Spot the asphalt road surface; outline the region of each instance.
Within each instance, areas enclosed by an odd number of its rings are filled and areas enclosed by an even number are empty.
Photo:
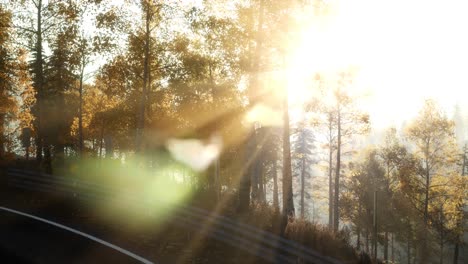
[[[90,235],[48,220],[6,208],[0,206],[0,263],[19,263],[17,264],[30,263],[97,263],[153,263],[145,259],[117,246]]]

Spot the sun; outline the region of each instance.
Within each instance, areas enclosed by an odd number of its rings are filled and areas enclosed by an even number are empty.
[[[342,46],[346,38],[349,33],[351,25],[342,22],[343,18],[336,12],[332,12],[325,16],[318,16],[311,19],[302,27],[301,33],[298,42],[291,45],[291,50],[286,63],[286,71],[287,85],[290,107],[293,110],[308,101],[311,97],[316,96],[318,91],[313,86],[313,78],[317,73],[324,74],[332,73],[347,68],[360,65],[360,62],[356,56],[352,46]],[[298,111],[292,111],[292,113],[298,113]]]
[[[435,98],[447,105],[453,104],[458,99],[449,97],[468,83],[462,72],[466,68],[468,39],[462,37],[463,27],[468,21],[464,13],[468,8],[468,4],[459,3],[451,5],[441,5],[424,1],[370,1],[366,0],[346,1],[329,1],[331,11],[324,15],[313,16],[303,28],[299,41],[293,44],[287,62],[287,86],[291,110],[315,95],[310,83],[310,76],[316,73],[330,73],[351,67],[359,69],[355,81],[355,95],[360,97],[360,106],[369,112],[378,126],[387,126],[394,122],[400,122],[416,112],[424,98]]]
[[[300,120],[303,114],[300,110],[304,103],[319,94],[311,79],[316,73],[328,75],[351,68],[356,70],[351,89],[347,93],[355,97],[361,110],[370,113],[373,127],[382,129],[389,126],[398,126],[415,115],[425,99],[432,98],[440,102],[449,115],[455,103],[464,104],[459,93],[468,87],[468,79],[464,77],[468,59],[468,39],[462,34],[464,25],[468,24],[468,4],[461,2],[452,3],[452,5],[441,5],[436,2],[418,1],[382,1],[360,0],[351,1],[329,0],[330,11],[325,14],[313,15],[300,26],[300,37],[293,43],[287,43],[288,50],[281,76],[285,73],[289,100],[290,115],[292,120]],[[284,84],[282,80],[278,92],[283,90]]]

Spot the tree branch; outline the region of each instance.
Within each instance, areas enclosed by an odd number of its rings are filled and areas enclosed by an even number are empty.
[[[35,0],[31,0],[34,5],[37,9],[39,9],[39,5],[38,4]]]
[[[33,34],[37,34],[37,31],[33,30],[29,28],[27,28],[20,26],[12,26],[12,28],[18,29],[29,32]]]

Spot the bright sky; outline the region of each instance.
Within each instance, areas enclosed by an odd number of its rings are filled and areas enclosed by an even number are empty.
[[[312,25],[305,32],[303,43],[290,63],[299,79],[308,72],[320,70],[329,70],[354,65],[360,67],[360,73],[357,79],[358,94],[363,97],[362,106],[371,113],[373,127],[380,128],[398,124],[416,115],[425,98],[436,98],[450,116],[456,103],[467,110],[463,103],[468,97],[468,36],[465,31],[468,24],[468,1],[423,1],[409,0],[375,1],[367,0],[347,1],[330,0],[334,7],[327,18],[314,18]]]

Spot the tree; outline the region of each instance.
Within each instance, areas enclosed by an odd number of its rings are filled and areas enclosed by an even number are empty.
[[[449,230],[449,239],[454,245],[453,262],[454,264],[458,263],[459,253],[459,249],[463,242],[462,239],[463,235],[466,231],[466,226],[464,226],[464,221],[467,217],[467,213],[464,209],[464,207],[467,203],[466,191],[468,187],[468,180],[464,174],[460,175],[454,174],[450,179],[448,186],[449,187],[447,191],[449,199],[447,203],[443,203],[446,210],[447,218],[446,225]]]
[[[453,118],[455,125],[455,134],[457,141],[459,147],[461,147],[465,144],[466,140],[466,131],[465,124],[463,115],[459,105],[455,105],[454,114],[453,113]]]
[[[384,142],[380,147],[378,151],[378,157],[385,171],[385,178],[383,182],[383,189],[386,196],[386,206],[382,208],[384,216],[380,222],[379,226],[384,233],[383,241],[384,251],[384,259],[388,259],[388,247],[389,233],[391,233],[391,258],[393,262],[395,257],[394,253],[395,249],[394,244],[395,236],[397,240],[407,244],[406,251],[409,264],[411,261],[411,249],[416,243],[415,232],[420,223],[418,210],[414,207],[410,198],[414,190],[415,183],[414,178],[418,171],[417,159],[402,142],[402,141],[397,135],[396,129],[390,128],[385,134]]]
[[[343,151],[343,146],[347,144],[354,136],[367,133],[370,125],[369,115],[358,110],[355,105],[355,100],[348,93],[353,84],[354,73],[352,68],[340,71],[335,75],[329,76],[322,74],[316,77],[320,82],[320,86],[323,95],[324,101],[318,109],[323,114],[326,121],[321,123],[326,124],[328,133],[329,157],[332,157],[334,148],[330,146],[336,139],[336,155],[335,172],[333,196],[333,203],[329,204],[333,206],[333,230],[337,233],[339,225],[339,210],[340,206],[339,202],[340,192],[340,176],[342,168],[341,163],[343,154],[348,154]],[[330,160],[329,162],[329,169],[332,168]],[[328,184],[331,185],[331,179]]]
[[[283,180],[283,213],[285,216],[292,217],[295,215],[293,198],[292,179],[291,156],[290,140],[289,115],[289,111],[287,91],[284,93],[283,106],[283,139],[282,137],[283,145],[283,174],[282,172]]]
[[[103,154],[103,145],[105,145],[105,152],[107,158],[113,156],[113,150],[108,148],[112,146],[122,152],[128,151],[132,148],[134,141],[134,126],[136,117],[135,112],[136,105],[133,86],[131,85],[134,80],[133,72],[129,65],[127,57],[120,55],[115,57],[106,64],[101,67],[97,74],[93,85],[83,90],[83,131],[93,142],[98,140],[99,154]],[[74,135],[78,135],[78,131],[79,127],[77,118],[74,119],[73,130]],[[113,144],[108,144],[111,140]]]
[[[360,237],[362,231],[365,235],[365,247],[367,252],[372,253],[376,259],[375,253],[377,246],[378,234],[381,230],[382,225],[380,222],[389,214],[385,207],[380,207],[381,204],[386,204],[389,199],[385,185],[385,170],[378,158],[378,154],[376,150],[371,150],[364,152],[363,161],[350,163],[350,169],[349,174],[344,180],[344,184],[345,190],[343,194],[341,210],[344,218],[351,221],[354,225],[354,229],[357,235],[357,244],[359,248],[361,244]],[[369,240],[370,236],[372,239],[371,249],[369,249]]]
[[[29,53],[24,49],[19,49],[18,60],[18,68],[17,72],[18,84],[18,95],[20,99],[21,104],[20,102],[17,118],[19,122],[19,129],[21,129],[21,135],[20,135],[22,144],[25,149],[26,159],[29,159],[29,155],[32,149],[31,142],[31,138],[34,138],[36,132],[33,125],[34,117],[31,112],[31,110],[35,103],[35,91],[32,86],[32,82],[31,77],[29,71],[29,67],[27,59]]]
[[[5,154],[5,148],[7,141],[6,132],[8,123],[15,111],[16,105],[13,95],[15,87],[15,80],[16,78],[14,58],[15,59],[11,43],[11,13],[0,4],[0,79],[0,159],[3,159]]]
[[[320,99],[313,98],[306,104],[306,109],[314,114],[312,120],[313,127],[319,129],[320,133],[324,135],[324,139],[321,144],[322,148],[327,149],[328,155],[326,162],[327,164],[326,170],[328,175],[328,228],[333,231],[333,216],[334,208],[333,203],[334,197],[333,193],[334,193],[333,175],[334,167],[333,156],[336,149],[336,137],[337,139],[336,130],[336,117],[334,114],[333,106],[329,104],[328,100],[321,100],[329,94],[327,90],[327,84],[321,74],[315,74],[312,79],[313,83],[312,86],[319,89],[321,94]]]
[[[405,159],[410,159],[407,149],[401,144],[400,140],[397,136],[397,132],[395,128],[390,128],[385,134],[384,142],[377,153],[385,170],[384,191],[387,197],[387,205],[384,209],[388,217],[384,217],[381,226],[384,231],[384,260],[388,262],[388,248],[389,232],[398,230],[395,227],[398,221],[397,218],[389,217],[391,215],[393,210],[397,210],[394,199],[394,192],[398,187],[398,179],[397,175],[398,171]],[[392,257],[394,254],[394,248],[392,243]],[[392,234],[392,240],[394,235]]]
[[[226,150],[232,150],[233,136],[243,133],[243,127],[240,123],[243,112],[242,95],[237,88],[240,77],[239,52],[238,48],[240,43],[237,37],[240,33],[239,28],[232,18],[219,15],[212,11],[210,2],[199,8],[191,8],[185,13],[189,27],[187,29],[196,41],[191,41],[191,39],[178,33],[171,43],[167,43],[167,51],[172,53],[170,57],[165,58],[157,64],[162,70],[161,74],[165,73],[172,77],[168,80],[168,89],[173,97],[174,107],[179,123],[174,126],[179,137],[193,137],[205,139],[213,137],[220,138]],[[228,166],[221,163],[226,157],[224,150],[215,160],[213,164],[207,172],[204,178],[206,186],[212,194],[219,198],[221,193],[221,185],[224,180],[222,173]],[[252,135],[251,141],[257,137]],[[156,119],[153,119],[154,125],[156,125]],[[166,68],[161,67],[162,63]],[[194,117],[194,112],[198,114]],[[252,165],[257,163],[252,161]]]
[[[284,74],[283,90],[282,97],[283,127],[283,174],[282,172],[283,180],[283,211],[284,217],[294,217],[295,213],[293,197],[292,176],[291,155],[290,132],[289,105],[286,74]],[[277,25],[275,32],[277,39],[276,47],[279,51],[282,62],[283,71],[285,71],[287,67],[286,53],[288,44],[291,39],[294,39],[297,32],[291,30],[291,26],[298,22],[297,21],[293,14],[296,9],[301,7],[296,3],[283,0],[282,5],[278,5],[273,8],[275,8],[274,13],[278,16]]]
[[[419,114],[406,129],[406,136],[413,144],[415,148],[415,153],[419,161],[419,177],[418,181],[419,189],[422,193],[418,193],[420,198],[415,197],[414,201],[416,205],[423,213],[423,220],[424,224],[423,235],[420,251],[420,259],[421,263],[425,263],[429,256],[426,252],[427,244],[427,231],[430,223],[429,218],[429,212],[431,197],[431,190],[433,187],[432,180],[434,176],[446,174],[451,169],[453,169],[456,161],[455,158],[456,146],[454,134],[454,123],[447,118],[434,101],[430,100],[426,100],[424,105]]]
[[[225,15],[216,14],[212,7],[216,2],[206,3],[204,7],[200,9],[194,8],[189,11],[189,21],[192,32],[197,38],[196,42],[192,43],[187,39],[182,40],[185,44],[182,60],[186,73],[185,83],[189,82],[192,90],[201,92],[207,98],[200,98],[207,111],[202,113],[195,123],[196,128],[204,137],[216,135],[221,136],[224,142],[233,134],[224,128],[231,122],[238,122],[236,117],[242,110],[240,99],[236,86],[241,76],[239,61],[240,55],[237,49],[240,45],[238,37],[241,33],[240,29],[233,19]],[[214,162],[209,173],[210,188],[214,191],[216,198],[220,199],[221,181],[221,172],[224,166],[220,162],[223,158],[223,152]],[[255,166],[260,166],[261,161],[257,161]]]
[[[328,223],[329,229],[332,230],[333,224],[334,199],[333,190],[333,154],[336,148],[336,144],[335,127],[335,121],[332,112],[328,111],[326,120],[327,132],[327,136],[328,160],[328,189],[329,187],[328,194],[329,208]]]
[[[112,102],[113,110],[107,109],[109,116],[117,117],[113,125],[119,124],[123,126],[116,131],[105,129],[107,142],[111,141],[122,150],[134,150],[140,154],[149,142],[143,140],[145,126],[151,126],[155,116],[163,111],[157,112],[153,110],[157,102],[165,103],[165,110],[172,107],[163,101],[169,99],[163,96],[155,99],[156,89],[161,88],[162,79],[167,82],[172,72],[163,70],[167,65],[164,59],[174,55],[167,49],[163,47],[169,47],[172,39],[166,35],[156,41],[156,34],[160,34],[167,25],[161,23],[170,17],[166,3],[157,3],[153,1],[139,1],[137,16],[133,15],[127,20],[121,19],[122,13],[114,8],[96,11],[96,25],[102,32],[96,32],[95,36],[83,35],[77,45],[81,62],[79,76],[83,75],[84,69],[94,55],[110,52],[118,41],[113,39],[113,33],[118,32],[118,37],[127,36],[127,45],[120,45],[127,47],[122,53],[111,57],[109,61],[101,67],[97,77],[99,89],[108,96]],[[133,140],[127,140],[131,133]],[[99,114],[100,118],[108,115]],[[120,116],[113,116],[120,112]],[[78,132],[80,126],[78,121]]]
[[[44,95],[44,90],[43,86],[45,82],[44,78],[43,40],[44,34],[43,26],[44,22],[43,16],[47,7],[43,5],[42,0],[40,0],[35,4],[37,17],[36,21],[36,28],[25,29],[26,32],[32,33],[35,40],[33,53],[34,57],[32,64],[33,86],[36,91],[36,103],[34,112],[35,116],[37,134],[36,141],[36,159],[40,162],[43,156],[43,148],[44,146],[45,162],[48,171],[50,172],[51,168],[50,151],[48,144],[47,136],[45,135],[43,127],[44,117],[43,107]],[[53,15],[46,15],[46,17],[50,17]]]
[[[449,242],[455,244],[459,243],[460,237],[463,232],[463,227],[460,223],[463,221],[464,215],[463,209],[461,208],[464,203],[463,190],[466,190],[467,181],[457,173],[453,175],[443,176],[434,176],[432,180],[433,182],[433,187],[431,191],[431,205],[429,211],[429,218],[432,226],[436,232],[440,252],[439,253],[439,263],[444,263],[444,246]]]
[[[253,0],[240,4],[237,16],[241,31],[237,37],[244,39],[240,43],[243,47],[240,58],[240,66],[248,81],[246,92],[248,103],[247,109],[266,105],[274,109],[281,109],[283,113],[283,119],[282,123],[283,131],[282,141],[283,145],[283,164],[282,169],[283,180],[282,189],[283,201],[284,228],[286,225],[288,216],[294,216],[294,210],[290,151],[289,132],[289,117],[285,76],[281,74],[282,81],[275,92],[278,98],[271,98],[271,87],[263,82],[261,76],[268,75],[268,72],[281,72],[287,68],[288,51],[291,43],[297,36],[297,24],[299,11],[302,6],[302,1],[287,1]],[[252,123],[249,130],[254,130]],[[247,180],[242,183],[248,184]],[[251,172],[254,170],[245,170]]]
[[[239,35],[244,39],[240,63],[241,70],[248,76],[249,83],[246,94],[250,107],[254,107],[258,103],[263,91],[260,86],[259,77],[261,67],[265,63],[264,52],[264,35],[262,29],[266,23],[264,22],[265,12],[265,0],[249,1],[247,5],[239,8],[239,24],[243,34]],[[251,123],[247,129],[247,140],[245,146],[245,164],[246,168],[240,180],[239,207],[239,211],[246,211],[250,201],[250,190],[252,185],[251,178],[256,177],[254,167],[257,156],[256,150],[257,148],[255,138],[255,127]]]
[[[70,130],[77,109],[75,104],[71,103],[70,97],[73,97],[72,91],[74,87],[76,79],[74,72],[77,66],[78,62],[73,49],[73,42],[76,37],[76,29],[74,24],[70,23],[57,32],[54,38],[50,40],[50,46],[52,53],[44,68],[44,75],[47,80],[43,87],[45,88],[43,110],[49,118],[47,123],[43,124],[44,131],[50,138],[49,143],[54,146],[54,157],[58,160],[59,164],[63,163],[64,155],[64,149],[66,144],[71,145]]]
[[[75,21],[76,33],[73,43],[73,48],[76,59],[76,66],[74,70],[78,80],[79,105],[78,114],[78,153],[82,156],[84,145],[83,122],[83,112],[84,84],[87,78],[91,78],[92,74],[86,72],[87,68],[96,59],[96,55],[102,56],[113,49],[118,41],[122,41],[119,37],[125,29],[122,25],[122,17],[128,16],[114,7],[109,8],[111,2],[103,3],[100,1],[87,1],[77,0],[70,2],[77,17]],[[95,26],[92,31],[86,28],[91,21]]]
[[[272,203],[274,208],[276,212],[279,212],[280,207],[279,205],[278,170],[280,166],[278,165],[279,159],[279,155],[281,152],[281,130],[277,128],[272,128],[270,127],[265,138],[265,142],[263,147],[264,149],[263,153],[264,157],[264,162],[266,162],[265,166],[268,166],[267,170],[268,170],[269,177],[273,180],[273,199]]]
[[[22,8],[26,12],[15,12],[14,23],[13,28],[17,29],[18,34],[20,38],[18,42],[31,51],[33,58],[30,63],[32,79],[36,97],[35,103],[32,112],[35,117],[34,122],[36,153],[36,160],[42,163],[43,167],[46,172],[52,172],[52,158],[51,153],[52,139],[47,132],[47,124],[50,120],[45,118],[47,113],[46,109],[47,92],[45,70],[46,65],[50,56],[45,52],[44,47],[47,43],[51,42],[64,28],[57,25],[69,25],[76,17],[72,7],[69,3],[64,2],[54,3],[39,0],[37,1],[21,1],[19,4],[15,3],[14,8]]]
[[[363,115],[351,112],[346,112],[345,110],[350,104],[350,97],[341,90],[348,85],[350,80],[346,72],[341,72],[338,83],[337,90],[334,91],[336,100],[336,106],[337,138],[336,170],[336,174],[334,184],[335,184],[334,197],[334,231],[337,232],[339,225],[339,210],[340,182],[342,147],[342,138],[345,136],[351,136],[357,132],[356,127],[362,124],[366,127],[369,123],[369,119],[368,115]]]
[[[143,83],[141,95],[139,101],[138,112],[137,116],[136,137],[135,144],[137,153],[142,151],[142,142],[144,133],[145,121],[145,116],[146,102],[148,97],[150,81],[150,74],[151,70],[150,65],[150,37],[152,32],[155,27],[153,23],[158,20],[158,16],[162,5],[160,4],[156,4],[155,2],[146,0],[141,0],[141,7],[143,12],[144,28],[143,32],[144,38],[143,42],[144,44],[144,48],[143,77]]]
[[[316,162],[312,157],[313,153],[315,138],[311,130],[305,126],[305,122],[300,122],[294,130],[293,135],[292,153],[293,153],[294,166],[293,166],[295,174],[300,176],[300,181],[301,185],[300,192],[300,214],[301,218],[305,218],[305,199],[306,193],[305,189],[307,184],[306,183],[306,179],[311,179],[310,168]]]

